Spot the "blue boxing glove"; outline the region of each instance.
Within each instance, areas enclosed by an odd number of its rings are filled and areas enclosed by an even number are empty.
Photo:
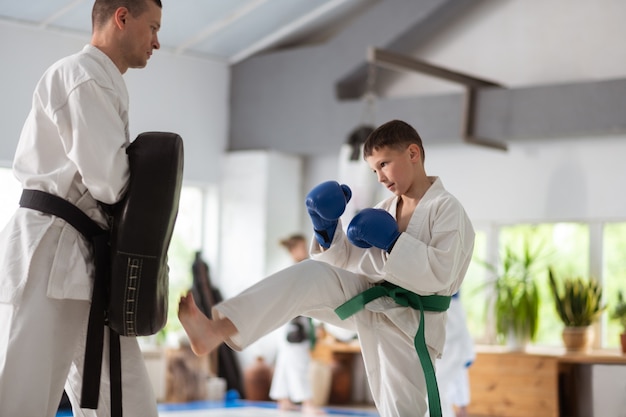
[[[338,220],[345,210],[346,206],[350,199],[352,194],[350,188],[344,184],[341,185],[335,181],[327,181],[316,186],[307,194],[305,202],[309,214],[311,218],[317,241],[323,247],[328,249],[333,239],[338,222]]]
[[[362,210],[353,218],[348,227],[347,232],[347,236],[350,242],[358,247],[365,248],[375,247],[383,249],[389,253],[393,247],[400,235],[399,229],[396,221],[390,213],[381,209],[367,208]]]

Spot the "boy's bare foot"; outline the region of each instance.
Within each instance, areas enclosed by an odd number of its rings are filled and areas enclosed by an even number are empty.
[[[219,346],[224,341],[224,337],[219,330],[219,326],[217,322],[208,318],[196,305],[191,292],[189,292],[180,298],[179,304],[178,317],[186,333],[189,338],[192,350],[196,355],[201,356],[208,354]]]

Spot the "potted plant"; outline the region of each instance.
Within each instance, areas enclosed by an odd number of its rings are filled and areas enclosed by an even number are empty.
[[[610,318],[614,320],[618,320],[622,327],[622,332],[620,335],[621,349],[622,353],[626,353],[626,301],[623,294],[621,290],[617,293],[617,302],[611,310]]]
[[[594,335],[592,326],[600,317],[606,306],[602,306],[602,286],[593,278],[585,279],[581,277],[565,277],[559,283],[551,268],[549,268],[549,279],[550,289],[555,303],[555,307],[559,317],[565,326],[563,330],[563,339],[565,347],[568,352],[587,352],[591,347]]]
[[[493,295],[492,303],[494,310],[496,333],[498,337],[506,342],[511,350],[524,350],[526,346],[536,338],[539,320],[539,308],[540,298],[536,278],[540,270],[539,260],[541,256],[541,248],[532,248],[527,240],[521,250],[516,250],[511,246],[505,246],[500,268],[493,265],[483,264],[497,275],[492,283]]]

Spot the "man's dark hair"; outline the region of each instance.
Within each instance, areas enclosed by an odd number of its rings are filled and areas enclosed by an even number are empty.
[[[386,147],[402,151],[411,144],[415,144],[419,146],[422,162],[424,162],[425,156],[422,140],[416,130],[409,124],[400,120],[392,120],[380,126],[371,133],[366,140],[363,149],[364,158],[371,156],[373,151]]]
[[[94,28],[103,26],[107,21],[119,7],[126,7],[132,15],[136,17],[140,15],[146,11],[148,7],[148,3],[151,2],[155,3],[158,7],[162,8],[161,0],[95,0],[95,1],[92,11],[92,24]]]

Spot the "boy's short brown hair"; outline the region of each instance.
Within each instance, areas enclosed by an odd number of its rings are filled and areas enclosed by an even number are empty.
[[[365,158],[371,156],[373,151],[386,147],[399,150],[403,150],[411,144],[415,144],[419,146],[421,155],[422,163],[424,163],[425,155],[421,138],[415,129],[407,123],[400,120],[392,120],[376,128],[368,137],[364,143],[363,154]]]

